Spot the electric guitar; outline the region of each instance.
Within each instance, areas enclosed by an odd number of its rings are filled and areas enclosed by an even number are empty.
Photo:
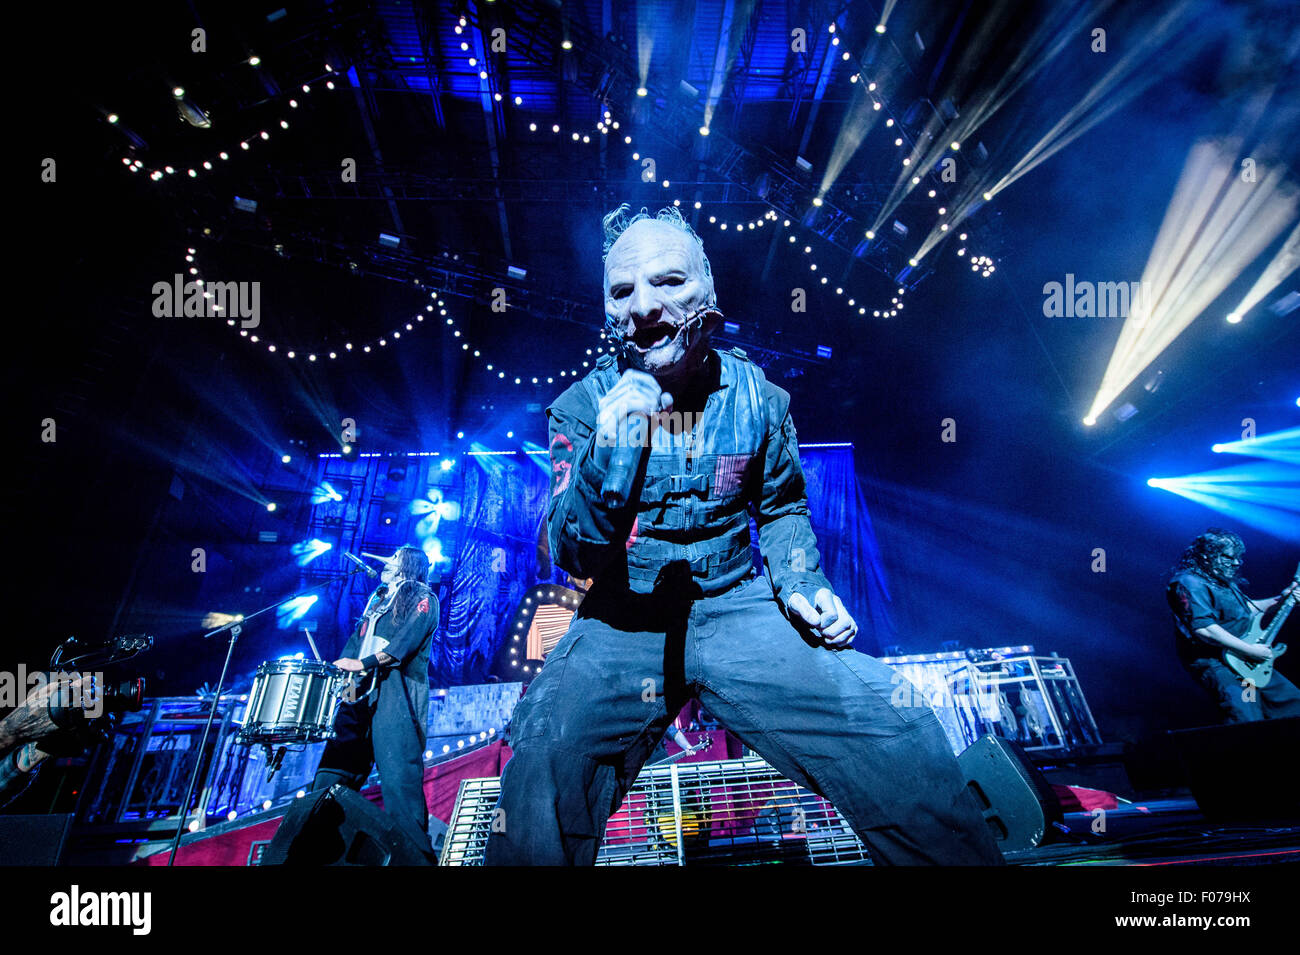
[[[1286,650],[1284,643],[1273,646],[1273,642],[1287,616],[1300,597],[1300,591],[1294,590],[1277,606],[1268,628],[1262,626],[1263,613],[1253,615],[1248,633],[1242,635],[1239,639],[1248,644],[1273,647],[1273,655],[1270,659],[1262,661],[1247,660],[1231,650],[1224,650],[1224,661],[1240,678],[1258,687],[1266,686],[1273,676],[1274,663]],[[1300,565],[1298,565],[1293,583],[1300,582]]]
[[[685,757],[709,748],[712,744],[711,736],[704,734],[699,741],[688,749],[684,750],[660,760],[652,765],[657,766],[665,765],[679,760]]]

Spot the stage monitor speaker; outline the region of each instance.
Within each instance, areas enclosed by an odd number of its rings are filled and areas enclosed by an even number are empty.
[[[73,814],[15,814],[11,815],[0,815],[0,866],[56,866],[61,863],[72,821]]]
[[[1300,817],[1300,789],[1294,772],[1296,755],[1300,750],[1300,717],[1170,731],[1169,735],[1183,767],[1187,784],[1205,816],[1217,820],[1266,821],[1294,821]]]
[[[388,866],[429,865],[432,859],[377,808],[359,794],[341,785],[335,785],[297,800],[278,828],[274,837],[262,856],[261,865],[365,866]]]
[[[1049,825],[1063,821],[1061,804],[1049,784],[1016,743],[988,734],[979,739],[958,756],[958,762],[1001,851],[1030,849],[1040,844],[1048,834]]]

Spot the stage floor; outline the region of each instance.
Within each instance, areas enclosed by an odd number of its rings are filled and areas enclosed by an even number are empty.
[[[1065,814],[1064,822],[1067,832],[1058,832],[1049,842],[1036,848],[1006,853],[1010,864],[1024,866],[1068,866],[1253,865],[1300,863],[1300,820],[1267,824],[1235,824],[1207,820],[1193,799],[1186,797],[1136,801],[1105,812],[1104,816],[1085,812]]]

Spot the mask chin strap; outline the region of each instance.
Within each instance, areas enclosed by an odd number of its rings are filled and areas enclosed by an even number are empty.
[[[702,328],[704,316],[711,312],[721,313],[715,302],[711,301],[705,304],[690,314],[681,325],[671,341],[676,341],[686,331],[686,348],[688,352],[693,345],[690,335],[695,325]],[[605,326],[606,336],[623,356],[627,355],[632,346],[631,339],[623,334],[615,321],[607,316]]]

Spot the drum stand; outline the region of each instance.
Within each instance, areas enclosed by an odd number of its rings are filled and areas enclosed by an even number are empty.
[[[194,764],[190,774],[184,799],[178,808],[178,823],[169,853],[167,866],[173,867],[177,850],[184,831],[189,814],[189,803],[194,791],[210,731],[221,696],[235,645],[242,630],[242,624],[280,606],[293,597],[278,600],[248,616],[241,616],[236,620],[203,635],[204,640],[223,632],[229,632],[230,636],[226,656],[215,690]],[[335,580],[329,580],[293,596],[302,596],[331,584]],[[366,568],[357,568],[336,579],[346,580],[357,573],[364,572]],[[279,760],[283,760],[283,749],[278,756]]]

